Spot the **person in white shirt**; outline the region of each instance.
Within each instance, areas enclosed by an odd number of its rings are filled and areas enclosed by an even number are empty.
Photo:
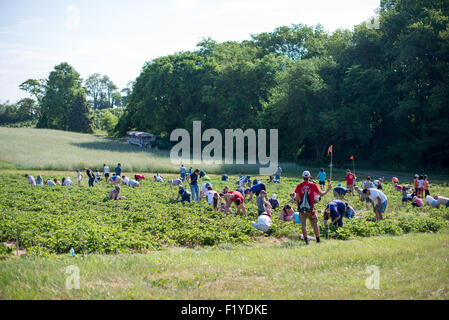
[[[107,181],[110,175],[110,168],[105,164],[104,163],[103,171],[106,182]]]
[[[45,185],[49,186],[56,187],[56,183],[50,179],[48,179],[45,184]]]
[[[97,170],[95,179],[95,183],[99,183],[99,182],[101,179],[101,175],[99,171]]]
[[[77,171],[77,176],[78,184],[79,188],[81,186],[82,176],[82,175],[79,169]]]
[[[36,184],[35,180],[33,176],[29,176],[28,174],[25,174],[25,177],[28,178],[28,181],[30,185],[36,185]]]
[[[140,185],[141,184],[137,181],[132,179],[128,179],[128,186],[130,186],[134,188],[135,187],[139,187]]]
[[[127,177],[123,175],[122,178],[123,181],[122,184],[125,185],[129,186],[129,181],[131,180]]]
[[[208,182],[207,182],[203,184],[200,189],[200,197],[203,197],[208,190],[209,186],[213,186]]]
[[[214,196],[217,192],[213,190],[212,186],[210,185],[209,185],[206,191],[201,194],[203,194],[202,197],[205,197],[207,200],[208,204],[212,204],[214,199]]]
[[[376,217],[379,221],[383,219],[382,215],[385,211],[387,206],[388,199],[387,198],[383,192],[379,190],[374,188],[369,188],[371,189],[365,189],[363,190],[363,194],[369,198],[373,206]]]
[[[158,174],[155,176],[154,177],[154,181],[159,182],[164,182],[163,178]]]
[[[257,223],[251,222],[251,226],[261,231],[267,233],[271,226],[272,226],[272,222],[271,215],[269,212],[264,212],[258,216],[258,218]]]
[[[435,208],[440,208],[441,204],[444,207],[449,207],[449,198],[443,197],[440,195],[436,195],[433,197],[429,195],[427,196],[426,197],[426,206],[427,204]]]
[[[73,182],[71,181],[70,177],[66,177],[68,178],[63,178],[62,181],[62,186],[70,186],[68,187],[72,186]]]

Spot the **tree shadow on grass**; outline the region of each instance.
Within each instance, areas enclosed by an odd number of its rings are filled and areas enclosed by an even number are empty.
[[[108,151],[116,152],[139,153],[143,153],[152,154],[158,156],[169,156],[169,152],[167,151],[147,148],[143,148],[138,146],[128,144],[120,141],[109,139],[105,139],[102,141],[80,142],[71,142],[70,144],[77,147],[87,149],[93,150]]]

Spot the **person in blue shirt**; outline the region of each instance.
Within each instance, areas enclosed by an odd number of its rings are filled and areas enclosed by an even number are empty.
[[[258,197],[261,191],[264,190],[266,191],[266,187],[265,184],[261,183],[260,183],[253,186],[249,189],[249,194],[250,196],[249,201],[251,200],[254,194]],[[246,194],[245,197],[246,199]]]
[[[345,196],[346,194],[352,192],[346,188],[342,187],[340,183],[338,186],[333,189],[333,192],[334,196],[340,200],[345,199]]]
[[[222,181],[228,181],[228,175],[227,174],[223,174],[222,177]]]
[[[283,169],[279,167],[281,166],[277,166],[277,168],[275,174],[275,180],[280,181],[282,170]]]
[[[187,182],[189,183],[192,195],[192,201],[200,201],[199,190],[198,182],[199,174],[199,169],[196,169],[193,173],[187,176]]]
[[[324,211],[324,222],[325,228],[327,225],[327,221],[330,217],[332,225],[336,225],[338,227],[342,227],[343,225],[343,217],[345,216],[348,205],[344,202],[340,200],[332,200],[326,207]]]
[[[318,179],[320,187],[325,188],[326,175],[326,171],[325,173],[324,168],[321,168],[319,173],[318,174],[316,178]]]
[[[245,196],[249,193],[249,189],[246,189],[243,187],[238,186],[240,187],[236,188],[236,191],[240,192],[243,196]]]
[[[36,185],[43,186],[43,180],[41,176],[39,175],[38,174],[36,181]]]
[[[180,170],[180,176],[183,183],[185,181],[186,173],[186,169],[182,163]]]
[[[116,176],[121,176],[122,168],[121,170],[121,165],[119,162],[117,166],[115,169]]]
[[[280,204],[278,200],[277,201],[277,197],[276,194],[273,194],[271,198],[270,197],[269,202],[272,207],[272,209],[280,208]]]
[[[188,173],[188,175],[191,175],[192,173],[192,167],[190,167]]]

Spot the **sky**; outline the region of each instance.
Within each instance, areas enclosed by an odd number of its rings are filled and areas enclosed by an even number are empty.
[[[145,62],[176,52],[194,50],[198,42],[208,37],[219,42],[248,40],[254,34],[273,31],[277,27],[301,23],[308,25],[320,24],[330,32],[340,28],[349,29],[375,15],[375,11],[379,6],[380,0],[168,0],[162,1],[145,0],[0,0],[0,102],[14,102],[29,95],[17,87],[28,79],[47,78],[54,66],[62,62],[68,62],[78,71],[83,79],[94,73],[107,74],[121,90],[138,76]]]

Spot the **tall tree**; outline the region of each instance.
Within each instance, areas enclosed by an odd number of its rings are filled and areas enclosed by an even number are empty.
[[[74,101],[75,93],[81,90],[82,79],[72,66],[65,62],[56,66],[49,76],[45,90],[44,96],[42,97],[41,114],[37,126],[39,128],[46,128],[64,130],[68,130],[69,126],[69,115]]]
[[[72,103],[68,119],[69,119],[68,128],[69,131],[79,132],[86,133],[92,133],[92,123],[90,113],[90,106],[86,99],[86,95],[84,89],[79,89],[74,92]]]

